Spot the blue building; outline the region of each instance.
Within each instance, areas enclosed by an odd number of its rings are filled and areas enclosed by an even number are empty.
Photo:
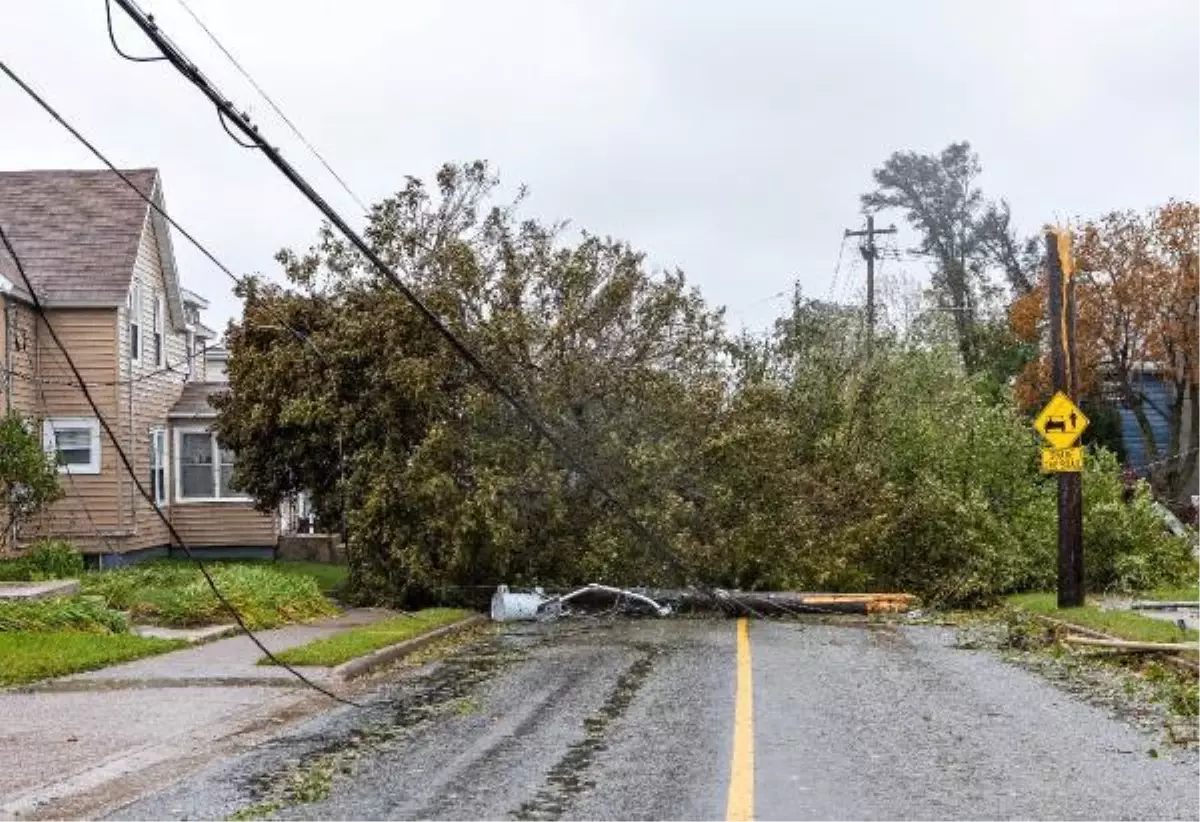
[[[1170,434],[1169,419],[1159,409],[1166,411],[1174,400],[1174,384],[1158,374],[1144,372],[1139,378],[1139,389],[1148,400],[1143,406],[1146,417],[1150,424],[1158,454],[1161,459],[1169,443]],[[1125,449],[1127,466],[1140,472],[1149,461],[1141,431],[1133,411],[1125,407],[1120,407],[1122,441]]]

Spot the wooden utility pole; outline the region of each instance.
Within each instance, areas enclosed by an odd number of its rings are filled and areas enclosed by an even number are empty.
[[[844,237],[864,237],[865,241],[860,247],[860,251],[867,264],[867,334],[866,343],[868,356],[872,354],[875,323],[875,292],[874,263],[878,256],[878,252],[875,242],[875,236],[881,234],[893,234],[897,231],[894,225],[886,229],[875,229],[873,215],[868,215],[866,219],[866,230],[845,230]]]
[[[1072,270],[1065,271],[1058,231],[1048,229],[1045,234],[1046,261],[1048,274],[1048,317],[1051,331],[1052,375],[1054,390],[1063,392],[1073,401],[1078,395],[1079,384],[1075,340],[1075,287]],[[1059,609],[1084,605],[1084,575],[1082,533],[1082,493],[1081,472],[1058,473],[1058,537],[1057,602]]]

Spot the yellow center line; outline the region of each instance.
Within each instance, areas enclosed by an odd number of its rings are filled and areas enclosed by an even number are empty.
[[[737,647],[734,731],[730,780],[726,816],[727,822],[748,822],[753,819],[754,798],[753,704],[751,658],[747,617],[739,617],[737,624],[736,643]]]

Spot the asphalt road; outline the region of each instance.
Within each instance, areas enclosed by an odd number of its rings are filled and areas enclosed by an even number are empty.
[[[735,621],[672,620],[566,622],[513,626],[424,673],[381,686],[366,708],[333,710],[279,740],[202,773],[113,814],[116,819],[224,818],[244,807],[276,797],[285,788],[317,801],[257,808],[290,819],[723,819],[749,814],[758,819],[1000,819],[1017,818],[1198,819],[1196,752],[1147,753],[1162,742],[988,653],[955,648],[952,631],[930,627],[751,622],[740,650]]]

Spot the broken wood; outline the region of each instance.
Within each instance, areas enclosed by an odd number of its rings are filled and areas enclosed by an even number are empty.
[[[1127,652],[1195,652],[1200,650],[1200,646],[1195,643],[1164,643],[1120,640],[1116,639],[1099,639],[1091,637],[1069,635],[1063,638],[1064,642],[1076,645],[1111,648]]]
[[[867,593],[833,594],[829,593],[716,591],[711,593],[692,590],[650,590],[642,592],[657,601],[670,603],[675,611],[694,612],[721,610],[735,614],[739,613],[772,616],[795,614],[852,614],[897,613],[907,611],[916,599],[913,595],[898,593]]]

